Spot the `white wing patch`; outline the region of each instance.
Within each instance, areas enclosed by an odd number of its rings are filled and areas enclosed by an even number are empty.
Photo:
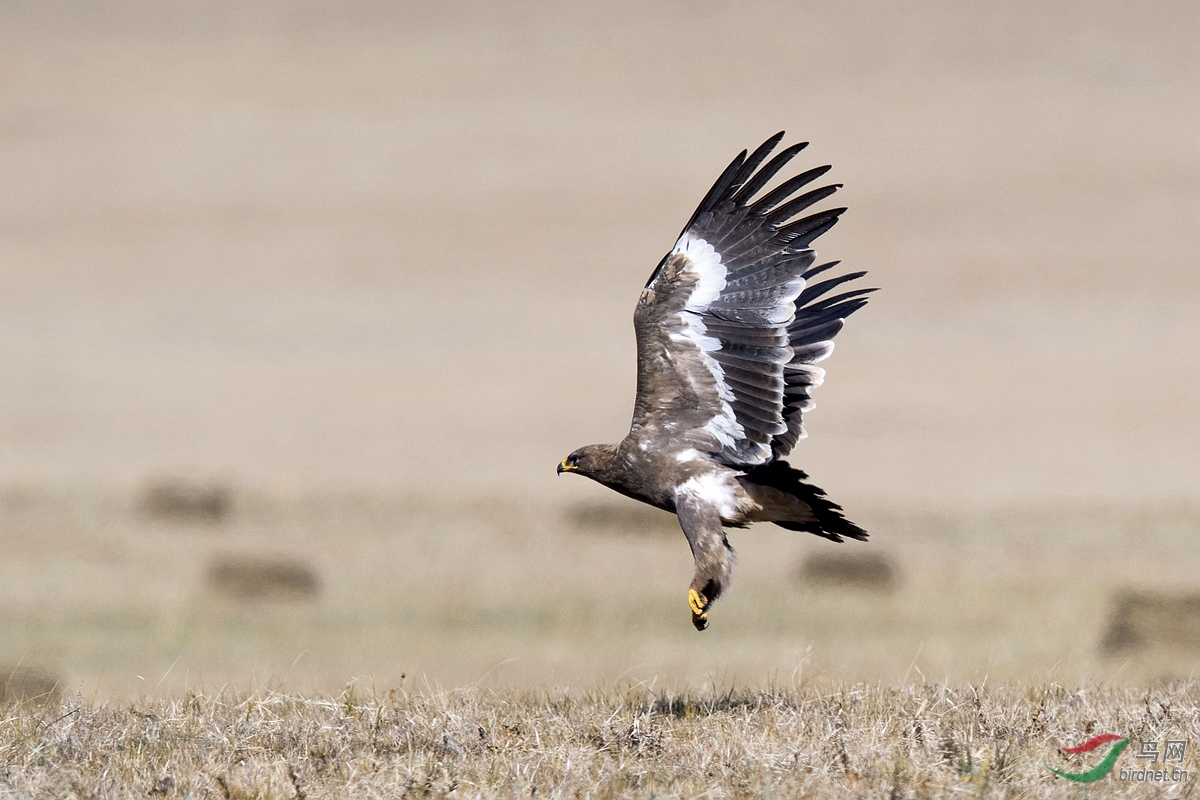
[[[678,341],[686,340],[692,343],[704,353],[708,353],[721,349],[722,343],[718,338],[707,335],[707,327],[701,317],[695,313],[684,311],[679,316],[684,325],[684,330],[679,333],[670,334],[672,339]],[[721,366],[714,361],[713,365],[719,370]]]
[[[671,255],[684,255],[691,263],[691,270],[698,276],[698,280],[685,306],[686,310],[701,313],[707,310],[711,303],[717,299],[726,284],[727,269],[715,249],[705,240],[685,233],[677,242]]]
[[[701,360],[712,376],[720,399],[720,411],[701,428],[713,437],[724,448],[735,448],[738,441],[746,438],[745,428],[737,421],[732,405],[735,396],[726,383],[723,367],[708,354],[721,349],[721,340],[709,335],[701,315],[718,298],[725,287],[727,270],[714,248],[703,239],[685,233],[677,242],[671,254],[685,256],[689,262],[688,270],[697,275],[697,281],[679,317],[683,324],[682,331],[670,334],[671,340],[690,343],[698,349]]]

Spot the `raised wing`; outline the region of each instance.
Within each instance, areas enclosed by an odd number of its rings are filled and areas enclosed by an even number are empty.
[[[821,382],[823,371],[814,365],[832,351],[832,339],[847,315],[863,305],[868,289],[854,290],[821,300],[831,289],[864,273],[850,274],[808,286],[808,279],[833,265],[813,266],[812,241],[835,224],[844,207],[796,219],[798,214],[836,191],[839,185],[827,185],[796,196],[798,191],[830,170],[824,165],[786,180],[757,199],[753,199],[806,144],[792,145],[761,166],[783,136],[779,133],[749,155],[744,151],[730,164],[705,197],[677,241],[652,274],[634,312],[638,347],[638,388],[631,435],[651,428],[673,440],[711,454],[732,467],[751,468],[786,454],[803,434],[801,415],[812,406],[810,390]]]

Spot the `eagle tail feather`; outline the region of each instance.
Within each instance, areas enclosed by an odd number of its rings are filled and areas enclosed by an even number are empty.
[[[781,503],[771,503],[774,514],[788,514],[783,518],[771,517],[762,521],[769,521],[786,529],[811,533],[840,543],[846,538],[866,541],[868,533],[845,517],[841,506],[828,498],[823,489],[806,482],[809,475],[781,460],[776,460],[752,469],[744,478],[752,490],[757,487],[782,493],[791,499],[800,501],[800,509],[793,503],[786,503],[789,508],[781,507]]]

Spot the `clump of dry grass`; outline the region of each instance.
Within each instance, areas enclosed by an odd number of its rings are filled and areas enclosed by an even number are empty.
[[[1143,591],[1125,591],[1115,597],[1110,621],[1101,644],[1101,651],[1111,654],[1127,653],[1156,648],[1196,651],[1200,653],[1200,593],[1193,594]]]
[[[294,557],[280,556],[261,556],[241,554],[225,554],[213,559],[206,573],[206,585],[216,594],[243,602],[275,600],[309,600],[317,598],[320,591],[320,580],[315,570],[305,562]]]
[[[850,588],[884,592],[894,590],[900,582],[899,571],[891,558],[878,552],[849,551],[823,552],[813,552],[806,557],[796,570],[797,581],[805,586]]]
[[[168,520],[213,523],[224,521],[232,511],[233,493],[229,486],[218,482],[191,481],[175,478],[166,478],[149,481],[142,490],[138,502],[143,512],[150,516]]]
[[[998,687],[927,685],[892,688],[865,685],[766,692],[654,693],[640,687],[561,693],[469,689],[449,692],[391,691],[361,698],[353,688],[330,700],[285,695],[211,696],[197,693],[134,705],[94,705],[72,697],[47,706],[22,705],[0,719],[0,759],[5,787],[16,796],[134,796],[254,798],[359,797],[676,797],[914,797],[947,796],[1047,798],[1061,796],[1070,786],[1046,767],[1079,770],[1095,760],[1058,752],[1102,731],[1143,739],[1168,737],[1200,744],[1200,684],[1194,681],[1141,689],[1092,687],[1073,691],[1053,684]],[[1120,781],[1115,775],[1105,779],[1106,796],[1138,796],[1147,786]],[[1200,777],[1195,743],[1180,767]],[[1172,796],[1192,792],[1196,778],[1171,790]]]

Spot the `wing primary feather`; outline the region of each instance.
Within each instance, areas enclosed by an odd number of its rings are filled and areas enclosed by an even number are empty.
[[[724,210],[724,219],[717,225],[704,227],[704,236],[718,251],[723,253],[729,248],[725,237],[731,233],[736,233],[748,215],[747,209],[735,207],[731,201],[725,200],[717,204],[717,208]]]
[[[818,213],[792,223],[779,229],[778,233],[790,246],[801,246],[808,247],[812,241],[831,228],[837,223],[838,219],[847,209],[843,207]]]
[[[780,226],[802,211],[823,199],[830,196],[843,186],[840,184],[833,184],[806,193],[785,203],[771,212],[764,220],[769,224]]]
[[[740,225],[729,232],[718,244],[723,257],[733,261],[741,261],[748,258],[756,262],[755,252],[764,250],[768,252],[780,249],[774,243],[776,228],[761,224],[761,218],[755,218],[755,222],[748,225]],[[749,211],[743,211],[743,218],[749,216]]]
[[[840,264],[841,260],[834,260],[836,261],[827,262],[813,267],[804,272],[801,277],[807,282],[812,278]]]
[[[861,298],[867,294],[877,291],[877,287],[857,289],[834,296],[805,307],[804,311],[815,313],[826,310],[844,301]]]
[[[832,165],[823,165],[809,170],[785,181],[773,190],[754,203],[750,209],[751,213],[761,216],[765,216],[780,202],[784,201],[802,187],[822,176],[831,169]]]
[[[782,406],[782,396],[768,401],[748,395],[736,397],[733,402],[739,422],[743,422],[743,416],[750,417],[757,423],[753,427],[768,433],[775,433],[783,427],[780,417]]]
[[[802,251],[802,254],[774,254],[731,270],[727,273],[725,291],[732,292],[777,286],[795,281],[805,266],[802,262],[811,251]]]
[[[801,284],[797,278],[792,280],[772,287],[758,288],[750,288],[723,292],[718,299],[711,304],[709,308],[734,308],[747,310],[754,309],[770,310],[779,308],[785,300],[792,302],[800,290]]]
[[[727,376],[751,385],[757,386],[766,391],[777,392],[782,392],[785,384],[782,375],[766,375],[760,370],[747,370],[731,364],[722,365]]]
[[[762,434],[767,441],[761,442],[765,444],[769,443],[770,438],[786,431],[786,424],[782,420],[782,404],[766,409],[743,401],[734,403],[739,423],[747,430],[753,430]]]
[[[734,202],[740,205],[744,204],[760,190],[788,163],[799,153],[808,146],[809,142],[803,142],[788,147],[777,155],[742,187],[733,198]]]
[[[840,285],[866,275],[865,270],[853,273],[849,273],[817,283],[808,284],[796,300],[797,309],[803,307]]]
[[[748,179],[753,175],[754,171],[778,144],[785,134],[782,130],[768,139],[751,154],[744,150],[733,161],[710,190],[683,231],[687,231],[702,212],[710,210],[729,196],[737,192]]]
[[[746,362],[750,364],[761,363],[785,363],[789,351],[787,346],[765,347],[750,345],[729,344],[709,354],[722,364],[732,361]]]
[[[810,325],[789,329],[789,341],[793,348],[800,346],[807,342],[830,340],[834,338],[844,325],[845,317],[858,308],[854,308],[844,316],[834,316],[815,325]],[[862,303],[866,303],[865,298]]]
[[[746,437],[756,445],[768,445],[773,437],[786,431],[786,424],[782,418],[782,404],[775,405],[769,410],[753,408],[740,401],[734,403],[739,422],[747,432],[754,434]]]
[[[808,365],[815,364],[829,356],[833,350],[833,342],[829,340],[793,345],[793,356],[790,365]]]
[[[730,188],[727,192],[740,194],[739,189],[752,177],[753,173],[782,139],[786,132],[781,131],[768,139],[761,145],[748,157],[735,178]],[[740,206],[735,195],[731,199]]]
[[[772,403],[778,401],[778,396],[769,390],[753,384],[748,383],[726,373],[724,377],[726,383],[736,396],[742,397],[743,396],[752,397]]]
[[[778,329],[772,328],[758,328],[734,325],[710,319],[705,321],[707,335],[716,336],[724,343],[728,342],[747,345],[774,347],[778,346],[781,339]]]
[[[733,159],[707,193],[681,232],[680,237],[691,228],[701,214],[711,209],[727,191],[734,178],[738,173],[747,156],[747,151],[743,150],[738,156]]]
[[[823,316],[828,317],[827,322],[831,321],[841,323],[848,317],[868,303],[868,298],[864,297],[859,297],[854,299],[840,302],[835,306],[828,308],[823,311]],[[864,290],[868,292],[875,290]]]
[[[869,302],[867,297],[862,297],[846,303],[843,307],[841,312],[843,319],[866,305]]]
[[[748,285],[757,285],[752,283],[757,277],[765,275],[762,281],[775,280],[777,284],[793,280],[795,275],[802,272],[815,258],[815,251],[805,248],[793,251],[789,250],[756,260],[749,259],[746,264],[733,267],[726,276],[726,288],[735,291]],[[785,275],[782,279],[775,278],[776,275]]]

